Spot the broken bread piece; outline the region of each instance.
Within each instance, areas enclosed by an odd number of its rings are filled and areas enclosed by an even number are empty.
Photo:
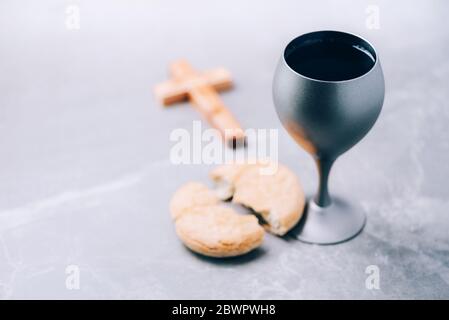
[[[211,257],[230,257],[242,255],[247,253],[258,247],[262,244],[264,236],[264,229],[259,225],[256,217],[251,215],[239,215],[233,209],[220,205],[197,207],[190,210],[188,214],[182,215],[176,222],[176,233],[186,246],[193,251]]]
[[[212,170],[209,174],[215,185],[215,192],[218,197],[222,200],[227,200],[231,199],[234,193],[235,189],[235,183],[239,175],[249,164],[239,164],[226,164],[219,166]]]
[[[175,220],[193,208],[201,206],[206,206],[218,204],[219,200],[220,200],[213,191],[203,184],[198,182],[189,182],[184,185],[177,190],[173,196],[171,200],[169,205],[172,218]]]
[[[258,247],[262,242],[264,235],[264,230],[258,223],[257,218],[251,215],[240,215],[232,209],[219,204],[220,200],[207,186],[197,182],[191,182],[184,185],[177,190],[171,199],[170,206],[171,216],[175,222],[176,232],[184,244],[193,251],[207,256],[216,257],[228,257],[242,255]]]
[[[221,193],[232,199],[233,202],[240,204],[251,209],[266,222],[265,226],[268,231],[274,234],[282,236],[295,226],[300,219],[303,213],[305,204],[305,197],[302,188],[296,175],[285,166],[278,164],[275,171],[270,174],[263,174],[262,167],[270,164],[257,163],[244,165],[239,164],[233,165],[225,165],[217,168],[211,172],[212,179],[220,184],[222,189]]]

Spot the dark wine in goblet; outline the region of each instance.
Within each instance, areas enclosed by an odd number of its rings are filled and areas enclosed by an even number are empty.
[[[353,34],[335,31],[319,31],[301,35],[290,42],[285,49],[276,69],[273,85],[273,98],[277,113],[283,125],[296,142],[312,155],[317,165],[319,174],[319,185],[317,194],[309,201],[304,215],[297,230],[297,238],[308,243],[329,244],[342,242],[355,236],[360,232],[366,221],[365,215],[357,203],[343,199],[330,197],[328,189],[328,181],[330,170],[337,157],[352,147],[365,136],[375,123],[381,110],[384,98],[384,79],[378,56],[372,45],[365,40]]]

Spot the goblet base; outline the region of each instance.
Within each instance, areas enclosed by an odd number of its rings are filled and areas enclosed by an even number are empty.
[[[360,233],[364,226],[367,218],[361,208],[337,198],[333,198],[332,204],[326,207],[319,207],[312,199],[308,203],[304,215],[298,225],[293,232],[295,237],[299,240],[307,243],[324,245],[340,243],[351,239]]]

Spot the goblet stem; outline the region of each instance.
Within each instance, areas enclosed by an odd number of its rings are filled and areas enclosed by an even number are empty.
[[[317,193],[314,200],[317,205],[321,207],[326,207],[328,206],[333,202],[329,194],[328,187],[328,180],[331,169],[335,159],[331,158],[316,158],[315,161],[318,169],[319,179],[319,185]]]

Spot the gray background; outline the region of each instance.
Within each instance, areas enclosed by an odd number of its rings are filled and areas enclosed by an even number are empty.
[[[447,185],[449,155],[448,110],[449,42],[448,1],[64,1],[2,1],[0,5],[0,298],[401,298],[449,298],[449,189]],[[290,39],[302,33],[320,29],[339,29],[363,35],[377,47],[385,73],[387,92],[383,111],[376,125],[366,138],[338,161],[331,178],[331,189],[348,195],[361,203],[368,216],[368,223],[362,234],[352,241],[336,246],[315,246],[268,235],[261,249],[243,258],[217,261],[200,257],[186,250],[176,237],[168,211],[169,197],[180,184],[189,180],[206,180],[209,167],[200,165],[174,166],[169,162],[169,133],[177,127],[190,128],[198,115],[186,104],[164,110],[154,99],[151,87],[167,78],[167,64],[175,58],[188,58],[199,70],[221,65],[230,69],[236,81],[236,88],[221,95],[245,128],[280,128],[279,159],[297,172],[308,195],[316,189],[316,172],[310,157],[292,141],[279,124],[271,102],[271,82],[274,69],[283,48]],[[69,4],[77,4],[81,11],[80,30],[67,30],[65,11]],[[74,264],[80,268],[80,290],[66,290],[66,266]],[[367,290],[365,268],[376,264],[380,270],[380,290]],[[366,8],[371,3],[380,8],[380,30],[366,28]]]

